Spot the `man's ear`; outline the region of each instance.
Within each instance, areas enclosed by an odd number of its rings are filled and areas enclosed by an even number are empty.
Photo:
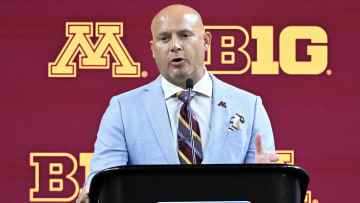
[[[152,39],[150,42],[150,44],[152,53],[152,57],[155,58],[155,55],[153,49],[154,43]]]
[[[204,32],[203,36],[204,46],[205,51],[207,51],[209,48],[211,44],[211,41],[212,37],[211,33],[207,31],[208,32]]]

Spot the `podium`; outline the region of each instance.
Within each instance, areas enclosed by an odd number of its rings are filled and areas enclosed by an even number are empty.
[[[307,172],[299,167],[281,164],[239,164],[219,165],[142,165],[122,166],[106,169],[95,175],[91,183],[89,195],[91,203],[140,203],[201,202],[203,203],[210,202],[214,203],[221,202],[235,203],[240,202],[263,203],[299,203],[304,201],[309,181],[309,176]]]

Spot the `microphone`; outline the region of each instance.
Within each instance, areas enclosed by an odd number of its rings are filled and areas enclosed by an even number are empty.
[[[193,80],[190,78],[186,80],[186,89],[188,89],[188,116],[189,120],[190,134],[191,139],[192,159],[193,164],[196,164],[195,151],[194,141],[194,137],[192,127],[192,114],[190,104],[191,100],[190,100],[193,87]]]
[[[192,89],[193,87],[193,80],[190,78],[186,80],[186,89]]]

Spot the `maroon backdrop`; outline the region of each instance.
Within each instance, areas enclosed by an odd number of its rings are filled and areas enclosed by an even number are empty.
[[[1,59],[0,72],[0,131],[1,135],[0,154],[0,187],[2,202],[30,202],[30,188],[34,188],[38,179],[41,191],[35,193],[36,198],[55,197],[69,197],[74,191],[74,186],[65,181],[61,192],[49,191],[49,180],[57,175],[49,175],[49,162],[60,162],[64,165],[63,174],[69,173],[74,165],[69,158],[52,156],[33,158],[40,163],[40,176],[36,175],[36,167],[31,164],[31,154],[36,152],[57,153],[68,153],[75,157],[78,167],[74,176],[81,186],[84,180],[85,167],[81,166],[79,153],[92,152],[100,119],[112,96],[146,84],[156,78],[159,73],[152,58],[149,43],[151,38],[150,25],[152,17],[159,10],[172,2],[166,1],[4,1],[0,2],[0,55]],[[281,70],[275,75],[251,74],[251,67],[246,73],[239,75],[217,75],[220,79],[261,96],[271,119],[275,136],[276,148],[280,150],[292,150],[295,157],[295,164],[304,168],[310,173],[311,179],[309,187],[312,197],[308,202],[356,202],[360,175],[360,156],[356,150],[360,141],[356,127],[359,123],[360,101],[358,55],[360,28],[360,3],[356,1],[192,1],[182,2],[196,9],[201,13],[205,25],[236,25],[244,27],[251,37],[251,26],[261,26],[268,25],[274,27],[274,61],[279,61],[279,36],[281,31],[288,26],[319,26],[325,30],[328,38],[328,64],[325,71],[316,75],[288,75]],[[77,78],[48,78],[48,63],[54,62],[68,39],[65,35],[65,22],[123,22],[123,35],[121,39],[134,61],[141,63],[142,76],[137,78],[113,78],[110,70],[77,70]],[[303,40],[297,44],[297,60],[311,60],[306,54],[306,48],[310,41]],[[252,61],[256,60],[256,40],[251,38],[247,49]],[[222,68],[209,65],[208,70],[218,70]],[[219,60],[219,56],[213,56],[212,60]]]

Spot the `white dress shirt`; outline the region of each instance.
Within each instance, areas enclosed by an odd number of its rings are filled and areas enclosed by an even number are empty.
[[[198,94],[192,99],[190,104],[192,111],[194,115],[197,119],[200,129],[200,134],[202,141],[202,148],[203,156],[205,155],[209,140],[211,127],[211,121],[212,99],[212,81],[207,71],[206,71],[204,75],[194,86],[193,91],[196,91]],[[164,92],[168,114],[170,121],[174,140],[174,144],[176,151],[178,150],[177,135],[179,115],[181,106],[183,102],[175,96],[176,93],[185,90],[173,84],[168,81],[163,77],[162,78],[161,84]]]

